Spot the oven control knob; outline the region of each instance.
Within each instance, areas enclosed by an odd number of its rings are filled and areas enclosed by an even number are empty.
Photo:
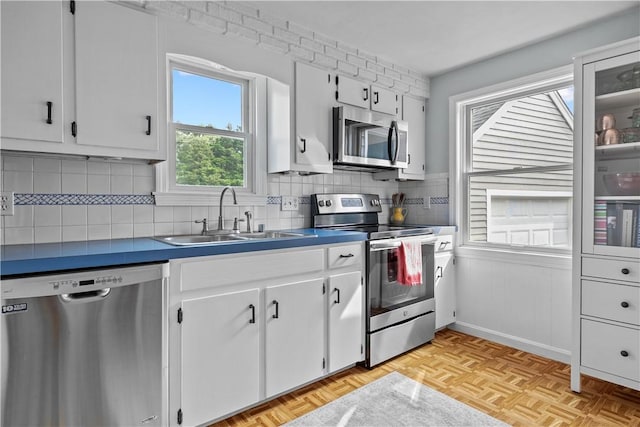
[[[318,200],[318,204],[321,208],[322,207],[324,206],[324,201],[320,200],[319,202]]]
[[[329,207],[332,205],[332,202],[329,200],[326,201],[326,206]]]
[[[374,199],[373,198],[370,202],[370,203],[372,206],[376,206],[376,200]]]

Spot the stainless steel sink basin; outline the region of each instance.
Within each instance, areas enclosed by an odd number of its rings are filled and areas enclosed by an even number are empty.
[[[226,234],[204,235],[196,234],[198,235],[187,235],[165,236],[154,237],[153,239],[166,243],[178,246],[203,245],[219,242],[238,241],[245,240],[244,238],[238,237],[234,234]]]
[[[276,231],[265,231],[261,232],[254,232],[250,233],[246,232],[242,232],[235,235],[242,238],[253,239],[276,239],[280,238],[303,237],[315,237],[317,235],[292,232]]]
[[[278,231],[269,231],[250,233],[245,232],[237,233],[226,231],[224,233],[214,232],[214,234],[202,235],[198,234],[192,235],[159,236],[154,238],[155,240],[177,246],[207,245],[224,242],[257,240],[264,239],[299,238],[300,237],[317,237],[317,235],[292,232]]]

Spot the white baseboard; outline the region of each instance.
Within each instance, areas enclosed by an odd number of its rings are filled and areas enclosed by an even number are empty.
[[[492,341],[540,356],[548,358],[557,361],[570,364],[571,354],[569,350],[561,349],[537,342],[491,330],[474,325],[458,321],[458,322],[448,325],[449,329]]]

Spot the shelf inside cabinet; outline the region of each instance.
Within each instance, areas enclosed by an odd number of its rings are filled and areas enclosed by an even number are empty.
[[[620,157],[627,157],[631,156],[633,157],[640,156],[640,141],[628,143],[608,145],[596,146],[595,151],[597,159],[612,159]]]
[[[599,111],[616,108],[636,107],[640,107],[640,88],[634,88],[628,90],[600,95],[595,98],[596,111]]]

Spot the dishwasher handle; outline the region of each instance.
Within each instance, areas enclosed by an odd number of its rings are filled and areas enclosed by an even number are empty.
[[[98,290],[83,292],[68,294],[62,294],[58,297],[65,303],[86,303],[101,300],[107,297],[111,293],[111,288],[105,288]]]

